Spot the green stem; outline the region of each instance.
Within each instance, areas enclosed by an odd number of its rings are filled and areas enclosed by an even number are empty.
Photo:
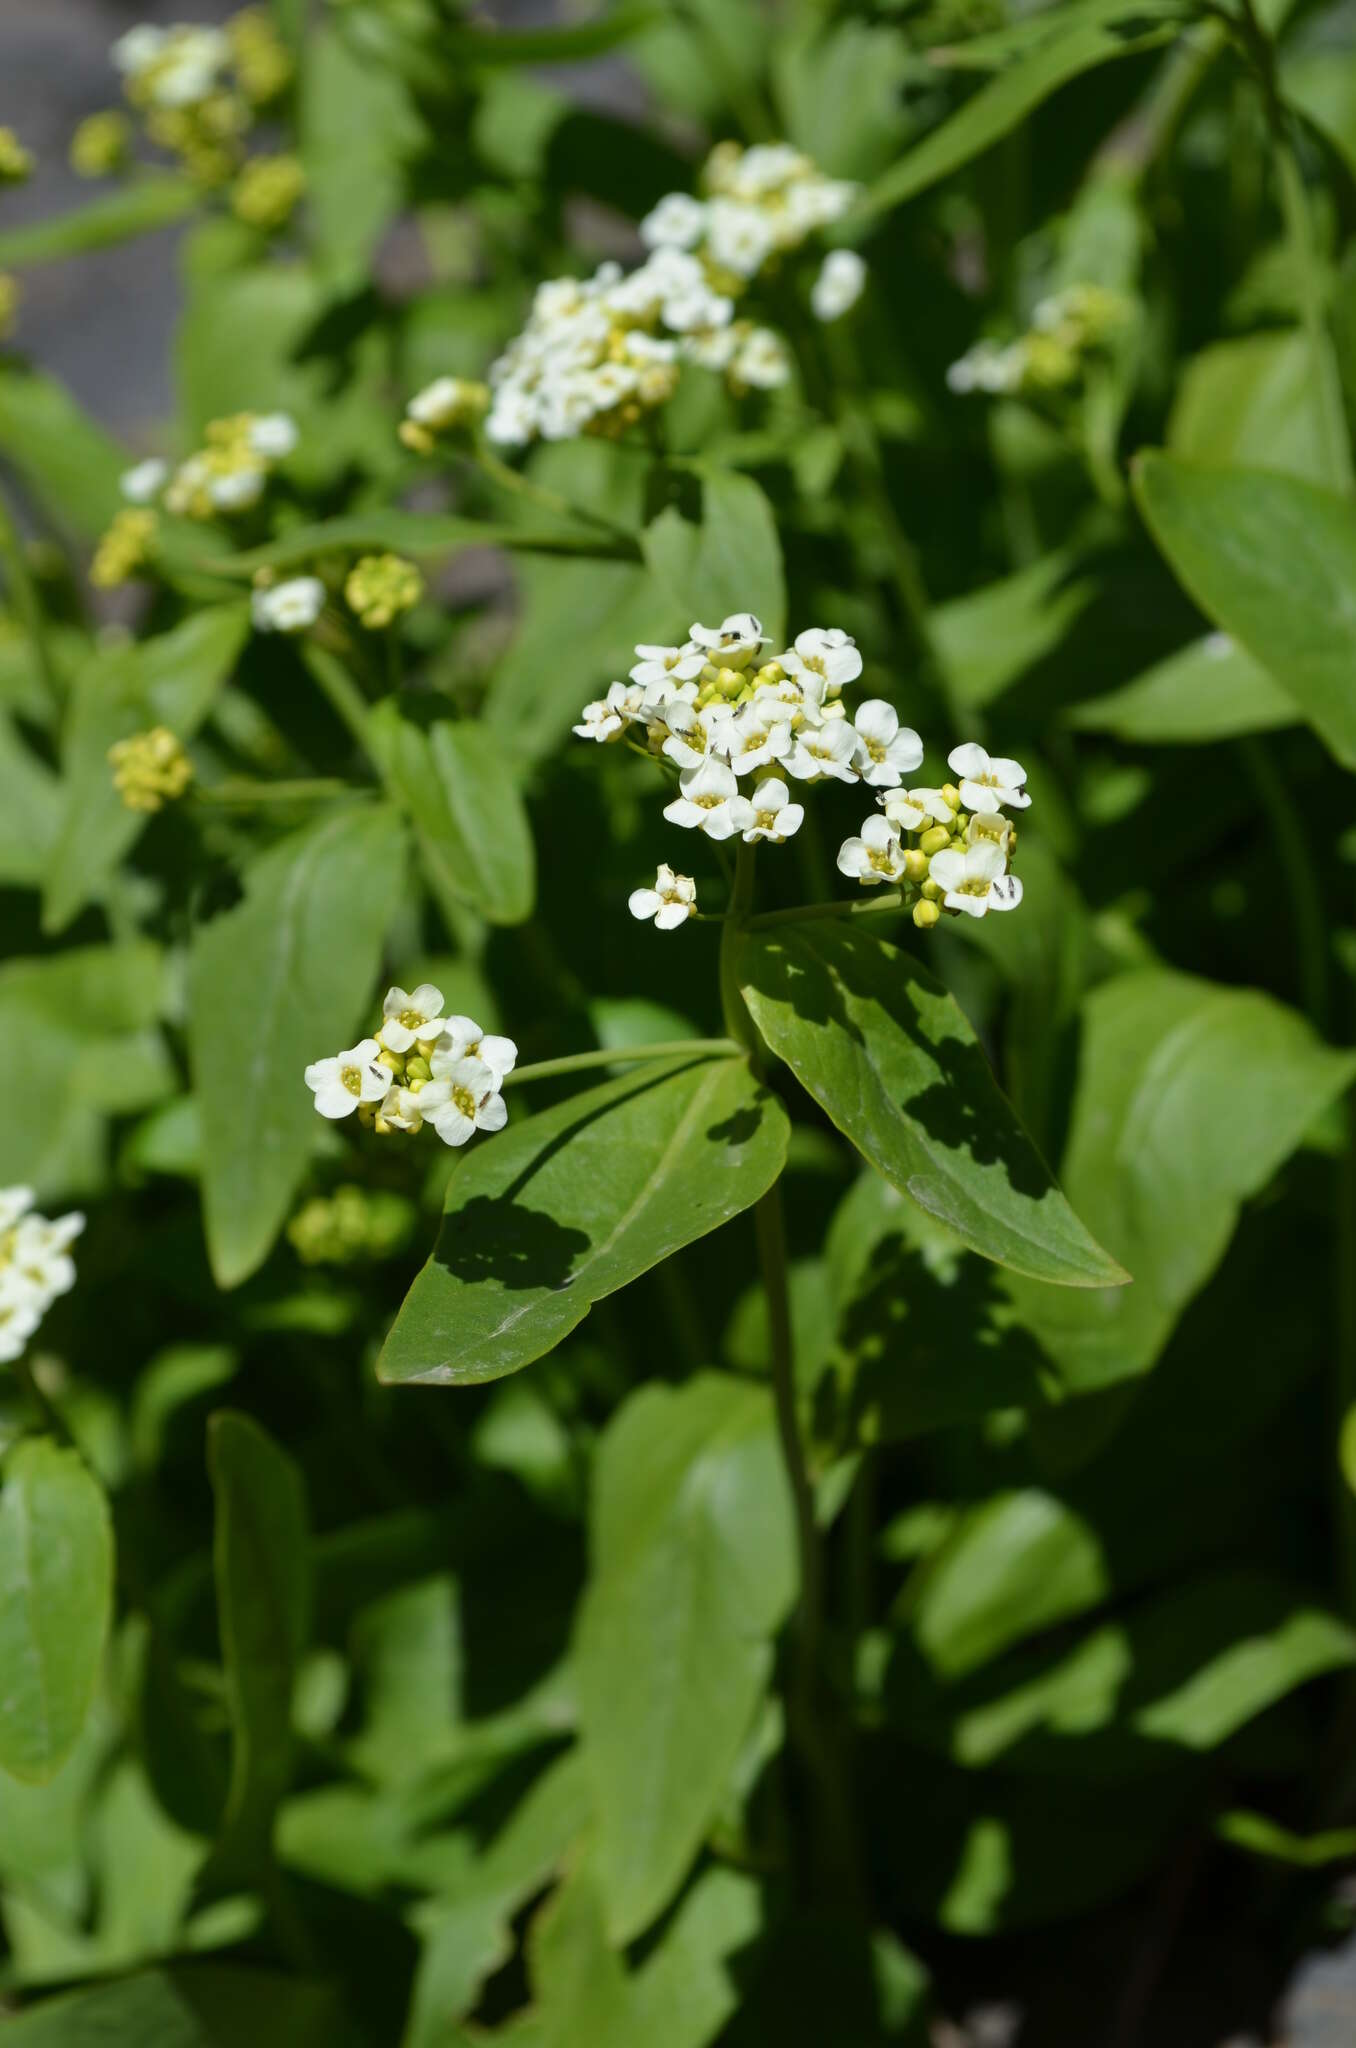
[[[749,917],[746,921],[750,928],[765,928],[829,918],[856,917],[904,910],[910,906],[904,889],[890,889],[868,898],[835,900],[830,902],[804,905],[761,913]]]
[[[61,685],[47,643],[41,604],[25,557],[22,538],[4,497],[0,494],[0,558],[4,563],[13,603],[32,644],[39,671],[53,702],[59,705],[62,699]]]
[[[308,669],[335,711],[365,754],[368,750],[369,734],[368,720],[369,710],[368,702],[342,662],[331,651],[312,640],[305,645],[304,656]]]
[[[68,1448],[80,1449],[64,1416],[43,1389],[34,1374],[26,1353],[22,1353],[11,1361],[11,1371],[39,1415],[45,1428]]]
[[[732,1038],[707,1038],[656,1042],[650,1044],[604,1049],[560,1057],[517,1068],[506,1076],[503,1083],[505,1087],[528,1081],[536,1081],[610,1065],[684,1056],[699,1057],[737,1054],[743,1049]]]
[[[486,480],[500,488],[557,516],[594,525],[614,539],[624,539],[634,551],[637,545],[635,535],[617,522],[571,500],[562,494],[535,482],[497,457],[483,440],[478,440],[472,450],[471,459]]]

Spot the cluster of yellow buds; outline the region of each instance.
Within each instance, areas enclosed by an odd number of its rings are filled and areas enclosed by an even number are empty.
[[[99,542],[91,564],[90,579],[98,588],[115,588],[136,574],[148,562],[157,524],[156,514],[151,510],[130,506],[119,511]]]
[[[408,402],[405,418],[397,429],[400,440],[415,453],[426,455],[432,452],[438,438],[476,424],[488,411],[492,395],[486,383],[454,376],[441,376]]]
[[[241,221],[265,231],[277,230],[288,222],[305,189],[305,174],[298,158],[292,154],[257,155],[248,159],[236,178],[231,191],[231,209]]]
[[[226,30],[235,76],[241,91],[254,107],[265,105],[278,97],[292,80],[294,66],[291,55],[279,36],[269,13],[262,7],[250,6],[228,19]]]
[[[0,184],[16,184],[25,182],[32,172],[34,161],[32,154],[19,140],[10,127],[0,127]]]
[[[10,273],[0,272],[0,342],[7,339],[14,333],[17,323],[17,313],[21,295],[21,289],[17,279]]]
[[[379,630],[389,626],[398,615],[415,605],[424,592],[423,578],[414,564],[392,553],[361,557],[349,572],[344,585],[345,599],[364,627],[370,630]]]
[[[133,133],[130,121],[119,109],[96,112],[80,122],[73,135],[69,150],[70,167],[79,177],[96,178],[114,175],[130,164]]]
[[[159,726],[112,744],[107,756],[114,769],[113,780],[126,808],[152,814],[183,795],[193,778],[193,766],[175,734],[167,727]]]
[[[317,1196],[306,1202],[288,1224],[286,1234],[297,1256],[306,1264],[346,1265],[360,1259],[380,1260],[397,1252],[408,1239],[414,1220],[414,1206],[403,1197],[386,1191],[370,1192],[350,1183],[337,1187],[330,1196]]]

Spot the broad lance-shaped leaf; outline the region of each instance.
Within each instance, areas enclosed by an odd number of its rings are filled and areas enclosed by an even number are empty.
[[[185,741],[201,726],[231,672],[249,630],[248,606],[234,602],[200,610],[166,633],[93,655],[76,676],[62,740],[64,810],[48,865],[43,904],[43,927],[49,933],[61,932],[88,902],[97,898],[111,874],[147,825],[147,815],[128,809],[114,784],[107,752],[114,742],[151,726],[164,725]]]
[[[232,1746],[231,1777],[219,1837],[198,1884],[204,1897],[256,1879],[270,1858],[274,1818],[292,1775],[291,1709],[296,1672],[307,1641],[310,1590],[307,1511],[301,1473],[284,1451],[249,1417],[223,1410],[210,1418],[207,1452],[216,1510],[213,1552],[218,1618]]]
[[[495,924],[518,924],[531,914],[535,893],[535,849],[523,801],[502,740],[474,721],[437,720],[426,730],[405,717],[393,696],[373,708],[369,722],[372,745],[388,791],[409,816],[427,883],[451,920],[468,907]]]
[[[452,1177],[439,1241],[402,1305],[378,1365],[379,1378],[392,1383],[468,1384],[500,1378],[547,1353],[584,1318],[592,1304],[752,1205],[776,1179],[784,1162],[790,1127],[780,1104],[739,1059],[668,1061],[593,1088],[477,1144]]]
[[[85,541],[97,538],[122,503],[118,479],[127,462],[124,451],[86,415],[63,385],[37,372],[6,363],[0,365],[0,455],[13,466],[34,496],[70,533]]]
[[[1106,731],[1138,744],[1194,744],[1299,724],[1300,713],[1292,696],[1226,634],[1214,633],[1197,640],[1153,666],[1127,684],[1076,706],[1065,714],[1068,723],[1082,730]]]
[[[785,578],[775,519],[765,493],[752,478],[716,468],[702,472],[702,514],[700,526],[692,525],[671,506],[647,527],[641,540],[647,563],[674,594],[690,619],[716,623],[732,612],[751,609],[760,617],[773,645],[781,645],[786,611]]]
[[[0,1768],[28,1783],[44,1784],[54,1776],[77,1743],[92,1699],[108,1629],[112,1603],[113,1545],[111,1521],[104,1493],[78,1453],[44,1438],[20,1441],[6,1458],[0,1500]]]
[[[1356,1054],[1325,1047],[1302,1017],[1261,992],[1226,988],[1191,976],[1150,969],[1105,983],[1085,1003],[1080,1074],[1063,1174],[1073,1202],[1136,1276],[1133,1289],[1077,1300],[1014,1280],[1006,1284],[1024,1325],[1038,1336],[1068,1390],[1083,1392],[1137,1375],[1153,1365],[1183,1308],[1218,1266],[1236,1226],[1241,1203],[1265,1186],[1324,1108],[1356,1079]]]
[[[1157,453],[1140,456],[1135,466],[1135,495],[1150,530],[1181,583],[1203,610],[1253,656],[1291,697],[1339,762],[1356,770],[1356,512],[1344,498],[1300,479],[1259,471],[1198,466]]]
[[[231,1287],[250,1275],[267,1255],[306,1166],[316,1129],[314,1105],[303,1079],[306,1063],[348,1046],[365,1017],[388,919],[402,882],[405,834],[396,812],[385,805],[353,805],[283,839],[248,868],[243,902],[194,931],[189,964],[189,1046],[203,1129],[203,1194],[209,1254],[218,1284]]]
[[[674,1895],[708,1830],[771,1674],[774,1635],[791,1607],[796,1581],[793,1513],[767,1386],[703,1374],[679,1388],[650,1384],[628,1398],[603,1437],[594,1469],[591,1573],[577,1631],[576,1656],[582,1737],[598,1810],[598,1864],[610,1939],[617,1945],[640,1935]]]
[[[735,964],[745,1002],[764,1039],[882,1176],[954,1231],[970,1248],[1019,1273],[1067,1287],[1104,1287],[1123,1283],[1127,1274],[1092,1238],[1067,1203],[995,1082],[979,1044],[955,1001],[908,955],[870,936],[824,920],[799,927],[746,930],[737,941]]]

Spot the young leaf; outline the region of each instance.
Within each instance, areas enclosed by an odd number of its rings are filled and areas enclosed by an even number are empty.
[[[784,1162],[789,1126],[779,1101],[755,1081],[743,1059],[693,1060],[646,1067],[567,1100],[477,1147],[453,1175],[438,1243],[403,1303],[377,1367],[387,1383],[467,1384],[500,1378],[550,1351],[600,1299],[752,1205],[775,1180]]]
[[[388,697],[372,709],[369,721],[372,742],[388,790],[409,816],[424,873],[431,890],[453,920],[467,906],[494,924],[517,924],[531,914],[535,892],[535,849],[522,799],[502,743],[478,722],[440,720],[425,729],[404,718],[395,697]]]
[[[401,885],[405,831],[392,808],[351,805],[283,839],[246,871],[244,901],[194,932],[189,961],[189,1047],[203,1123],[203,1196],[209,1253],[219,1286],[235,1286],[262,1263],[285,1216],[306,1165],[315,1132],[315,1111],[302,1077],[306,1063],[350,1043],[372,989],[386,925]]]
[[[103,248],[167,226],[185,217],[199,205],[203,194],[197,182],[178,175],[143,171],[135,180],[75,210],[0,233],[0,268],[19,269],[56,261]]]
[[[113,1529],[105,1496],[79,1454],[44,1438],[19,1441],[6,1460],[0,1494],[0,1671],[0,1768],[27,1783],[44,1784],[56,1774],[76,1744],[90,1706],[110,1621],[113,1586]]]
[[[309,1606],[308,1521],[302,1477],[290,1457],[248,1416],[221,1410],[210,1419],[207,1452],[216,1510],[213,1555],[219,1625],[232,1744],[231,1776],[220,1834],[200,1882],[200,1891],[219,1892],[256,1878],[270,1859],[275,1812],[290,1784],[292,1771],[292,1697],[297,1667],[306,1644]]]
[[[366,284],[370,256],[389,219],[398,211],[402,192],[402,158],[419,147],[422,132],[404,86],[395,73],[355,53],[332,24],[320,24],[307,41],[305,62],[301,70],[300,136],[311,247],[326,276],[339,288]]]
[[[176,1963],[111,1982],[57,1995],[7,2019],[14,2048],[226,2048],[226,2044],[248,2042],[251,2048],[353,2048],[354,2038],[336,1995],[329,1988],[264,1970],[207,1963]]]
[[[759,485],[749,477],[715,467],[703,470],[701,527],[694,527],[671,508],[644,530],[643,545],[647,562],[671,590],[689,619],[715,625],[732,612],[751,610],[759,615],[772,643],[780,646],[787,609],[781,551],[771,506]]]
[[[1182,1310],[1223,1258],[1243,1201],[1266,1185],[1317,1116],[1356,1078],[1356,1055],[1324,1047],[1304,1020],[1264,993],[1217,986],[1194,977],[1152,969],[1117,977],[1094,992],[1085,1006],[1082,1063],[1064,1172],[1072,1200],[1135,1274],[1135,1287],[1078,1303],[1016,1279],[1006,1284],[1025,1325],[1037,1334],[1069,1390],[1083,1392],[1143,1373],[1154,1363]]]
[[[575,1640],[582,1735],[599,1814],[598,1865],[610,1940],[620,1944],[642,1934],[679,1886],[722,1799],[772,1668],[772,1640],[795,1595],[795,1555],[790,1493],[779,1453],[771,1395],[764,1386],[703,1374],[678,1389],[652,1384],[629,1397],[602,1438],[593,1479],[592,1570]]]
[[[1193,461],[1254,467],[1293,474],[1322,485],[1330,474],[1312,396],[1312,353],[1308,336],[1300,329],[1245,336],[1213,344],[1184,366],[1166,435],[1170,454]]]
[[[160,723],[186,741],[203,722],[230,673],[249,630],[248,607],[231,602],[197,611],[166,633],[93,655],[77,674],[68,711],[62,749],[64,792],[63,816],[50,857],[43,897],[43,930],[61,932],[87,903],[96,899],[147,823],[146,815],[127,808],[114,784],[107,751],[115,741]]]
[[[1185,589],[1212,619],[1271,673],[1343,766],[1356,769],[1356,694],[1352,688],[1352,625],[1356,610],[1356,511],[1340,496],[1298,479],[1256,471],[1199,467],[1156,452],[1139,456],[1135,466],[1135,494],[1150,531]]]
[[[763,1038],[881,1175],[985,1257],[1033,1278],[1077,1288],[1119,1286],[1128,1276],[1090,1236],[1061,1193],[994,1081],[983,1052],[955,1001],[907,955],[865,934],[823,921],[798,927],[747,930],[738,939],[735,962],[744,999]]]
[[[0,365],[0,455],[15,468],[38,502],[69,532],[83,541],[96,539],[122,504],[118,480],[127,460],[118,447],[83,411],[62,385],[38,372],[7,364]]]

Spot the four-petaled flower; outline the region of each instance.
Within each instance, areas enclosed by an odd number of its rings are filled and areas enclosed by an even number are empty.
[[[497,1088],[516,1065],[518,1051],[516,1043],[508,1037],[484,1033],[479,1024],[467,1016],[458,1013],[443,1020],[443,1036],[432,1057],[431,1069],[435,1078],[445,1078],[457,1062],[468,1057],[478,1059],[492,1072]]]
[[[752,821],[752,805],[739,794],[735,774],[726,762],[710,757],[695,767],[685,769],[680,776],[680,795],[665,806],[664,817],[678,826],[698,829],[714,840],[724,840],[746,829]]]
[[[391,1072],[379,1062],[381,1047],[375,1037],[368,1037],[343,1053],[308,1064],[303,1077],[315,1096],[315,1108],[329,1120],[346,1117],[358,1108],[360,1103],[381,1103],[391,1083]]]
[[[1007,911],[1021,903],[1023,890],[1020,878],[1006,872],[1006,858],[1003,849],[994,839],[982,838],[964,848],[946,848],[932,856],[928,877],[943,891],[945,907],[977,917],[983,917],[988,910]]]
[[[778,777],[770,777],[756,785],[749,800],[753,813],[753,821],[744,829],[743,838],[747,843],[756,843],[762,839],[781,844],[801,827],[805,811],[801,804],[792,802],[785,782]]]
[[[420,1115],[432,1124],[440,1139],[451,1147],[465,1144],[477,1130],[495,1132],[505,1128],[508,1111],[499,1090],[499,1078],[484,1060],[470,1055],[452,1061],[416,1097]]]
[[[852,764],[866,783],[879,787],[899,786],[905,775],[921,765],[924,750],[920,736],[911,728],[901,726],[895,708],[883,699],[870,699],[860,705],[852,722],[857,737]]]
[[[960,793],[963,803],[970,811],[993,812],[1006,808],[1015,809],[1027,807],[1031,800],[1025,789],[1026,773],[1019,763],[1007,757],[991,757],[983,747],[973,742],[957,746],[948,757],[948,764],[960,779]]]
[[[863,822],[860,835],[847,838],[842,843],[837,854],[837,866],[842,873],[866,885],[900,881],[905,872],[904,849],[899,834],[885,817],[875,814]]]
[[[676,929],[696,913],[696,883],[690,876],[678,874],[665,863],[658,867],[655,886],[635,889],[628,898],[629,912],[640,921],[653,919],[657,929],[666,931]]]
[[[396,985],[389,989],[383,1003],[383,1021],[378,1033],[381,1044],[387,1050],[402,1054],[407,1052],[418,1042],[438,1039],[447,1026],[442,1014],[443,993],[431,983],[422,983],[410,992]]]
[[[760,619],[752,613],[727,615],[719,627],[709,628],[696,621],[690,628],[690,637],[695,646],[712,654],[719,653],[727,662],[733,658],[746,658],[755,653],[767,640]]]
[[[858,773],[852,762],[858,738],[851,724],[845,720],[834,720],[812,729],[802,729],[797,732],[794,746],[785,763],[786,770],[797,779],[811,781],[832,778],[850,783],[858,781]]]

